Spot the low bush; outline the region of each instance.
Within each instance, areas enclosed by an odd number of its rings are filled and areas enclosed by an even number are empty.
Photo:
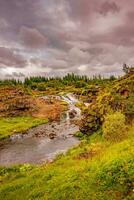
[[[120,112],[116,112],[113,114],[109,114],[106,116],[102,127],[103,133],[104,138],[107,140],[115,142],[119,141],[126,137],[126,130],[127,128],[125,122],[125,115]]]

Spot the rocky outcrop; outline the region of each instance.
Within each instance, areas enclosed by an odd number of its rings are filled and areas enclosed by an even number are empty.
[[[28,112],[32,112],[34,110],[35,106],[34,100],[33,99],[26,91],[21,88],[13,87],[3,87],[5,88],[0,88],[0,116],[18,116]]]
[[[83,115],[82,119],[79,126],[80,131],[84,133],[84,134],[91,135],[100,128],[101,122],[101,118],[99,114],[100,113],[98,113],[94,111],[89,110],[87,109]]]

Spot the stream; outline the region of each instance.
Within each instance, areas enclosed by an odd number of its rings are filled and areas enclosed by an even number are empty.
[[[75,98],[75,96],[71,94],[67,94],[64,96],[58,98],[60,98],[65,101],[69,104],[68,109],[65,113],[62,113],[60,121],[56,122],[52,122],[47,124],[41,125],[37,127],[33,128],[26,132],[26,134],[21,134],[13,135],[10,139],[10,140],[3,143],[0,148],[0,166],[11,166],[11,165],[27,163],[34,164],[39,164],[47,161],[51,161],[55,158],[57,154],[64,153],[70,148],[74,146],[79,144],[80,142],[77,138],[72,135],[79,130],[79,126],[75,125],[74,121],[80,118],[80,109],[74,105],[79,101]]]

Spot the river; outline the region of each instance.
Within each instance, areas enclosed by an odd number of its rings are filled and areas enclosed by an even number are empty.
[[[0,166],[11,166],[11,165],[27,163],[34,164],[39,164],[47,161],[51,161],[55,158],[57,154],[64,153],[70,148],[74,146],[79,144],[80,142],[77,138],[72,135],[79,130],[79,127],[73,122],[80,117],[80,109],[75,106],[75,105],[78,101],[75,97],[75,96],[71,94],[67,94],[67,95],[58,98],[64,99],[63,100],[65,101],[69,104],[68,109],[66,112],[61,115],[61,120],[58,122],[53,122],[43,125],[41,125],[35,128],[31,129],[25,134],[18,134],[11,137],[10,140],[3,143],[0,148]]]

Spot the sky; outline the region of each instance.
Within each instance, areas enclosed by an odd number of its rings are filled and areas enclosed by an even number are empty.
[[[121,75],[123,62],[130,65],[134,65],[134,0],[53,0],[0,0],[0,78],[23,78],[27,76],[62,76],[68,73],[84,74],[90,76],[100,74],[104,76],[108,76],[112,74],[117,75]]]

